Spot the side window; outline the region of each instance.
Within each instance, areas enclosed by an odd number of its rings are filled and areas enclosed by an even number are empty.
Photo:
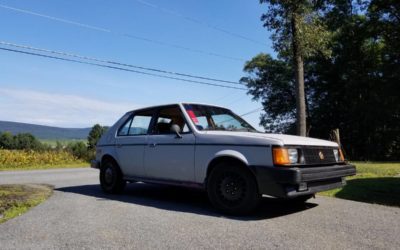
[[[190,133],[190,130],[187,124],[185,123],[182,130],[182,133]]]
[[[171,134],[171,126],[174,124],[178,125],[181,129],[181,133],[189,133],[190,131],[179,107],[177,106],[173,106],[175,107],[170,107],[164,108],[159,110],[159,113],[153,129],[153,134]]]
[[[124,136],[128,135],[129,130],[131,122],[132,122],[132,118],[130,118],[129,120],[128,118],[128,122],[127,120],[124,125],[121,127],[120,128],[118,132],[118,136]]]
[[[148,112],[143,114],[138,114],[131,118],[127,121],[121,126],[118,132],[118,136],[127,136],[142,135],[146,135],[152,118],[152,113]]]
[[[128,135],[143,135],[147,134],[148,128],[152,117],[151,116],[147,116],[137,115],[138,116],[134,116],[129,130]]]

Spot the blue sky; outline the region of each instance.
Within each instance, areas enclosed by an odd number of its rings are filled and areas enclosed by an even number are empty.
[[[262,25],[260,18],[264,7],[257,1],[236,1],[220,0],[216,1],[180,0],[127,0],[123,1],[89,0],[26,0],[0,1],[0,4],[103,28],[114,31],[111,33],[103,32],[72,25],[18,12],[0,7],[0,40],[13,43],[54,50],[160,69],[233,81],[238,81],[244,74],[242,70],[245,62],[260,52],[273,53],[268,31]],[[18,54],[0,50],[0,120],[7,120],[65,127],[86,127],[98,123],[109,126],[126,111],[145,106],[183,101],[190,101],[215,104],[227,107],[240,114],[259,108],[262,104],[252,101],[246,91],[214,87],[140,75],[132,73]],[[123,33],[235,58],[244,60],[229,59],[174,48],[127,37],[115,33]],[[216,27],[238,34],[261,43],[253,42],[220,32],[210,26]],[[260,112],[243,117],[255,126],[258,125]]]

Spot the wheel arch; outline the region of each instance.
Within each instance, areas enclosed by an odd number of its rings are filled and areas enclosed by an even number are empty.
[[[251,173],[251,174],[256,182],[257,184],[257,179],[254,173],[249,166],[248,162],[244,155],[236,151],[229,150],[223,151],[218,154],[216,154],[214,158],[209,162],[207,166],[206,177],[204,181],[205,188],[207,185],[207,180],[212,170],[219,164],[224,162],[225,163],[237,164],[244,168]]]
[[[112,155],[108,154],[104,154],[101,159],[100,166],[101,167],[105,161],[109,160],[110,161],[111,161],[117,165],[120,170],[121,170],[121,169],[117,161]]]
[[[217,209],[230,214],[245,214],[254,210],[259,203],[261,196],[259,192],[257,179],[254,173],[251,169],[245,162],[238,158],[231,155],[229,156],[222,156],[214,158],[210,163],[209,167],[207,170],[207,176],[205,180],[205,189],[211,202]],[[231,183],[231,185],[234,185],[234,190],[229,191],[228,185],[222,185],[222,181],[227,181],[221,178],[226,178],[225,174],[230,171],[230,169],[242,177],[242,181],[247,183],[244,190],[242,186],[237,188],[242,191],[238,194],[243,198],[231,197],[234,204],[227,203],[224,199],[231,199],[220,197],[225,196],[224,193],[233,192],[232,196],[236,190],[237,184]],[[223,164],[220,163],[227,163],[229,165]],[[221,171],[214,171],[219,169]]]

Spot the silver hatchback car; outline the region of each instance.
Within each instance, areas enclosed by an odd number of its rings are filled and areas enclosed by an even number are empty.
[[[100,169],[100,181],[102,189],[108,193],[117,193],[122,191],[127,182],[142,182],[194,187],[206,190],[211,203],[218,209],[226,213],[235,214],[242,214],[250,212],[256,208],[263,194],[286,199],[296,202],[304,202],[318,192],[340,187],[346,183],[344,177],[356,174],[355,166],[347,164],[337,143],[330,141],[289,135],[262,133],[257,131],[243,119],[226,108],[210,105],[191,103],[179,103],[140,109],[128,112],[113,125],[99,141],[96,151],[96,159],[92,163],[92,167]]]

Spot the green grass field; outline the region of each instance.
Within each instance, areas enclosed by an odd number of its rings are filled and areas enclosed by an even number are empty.
[[[321,195],[340,198],[364,202],[380,204],[400,207],[400,163],[380,163],[358,162],[352,162],[352,164],[356,165],[357,171],[357,175],[347,178],[347,185],[341,189],[336,189],[320,193],[319,194]]]
[[[4,222],[9,219],[18,216],[27,211],[31,208],[39,204],[48,198],[52,193],[52,187],[48,185],[32,184],[26,184],[22,185],[0,185],[0,223]]]
[[[87,140],[85,139],[64,139],[60,140],[46,139],[40,139],[39,141],[44,144],[46,144],[52,147],[56,147],[57,146],[57,142],[61,144],[62,146],[66,146],[70,143],[75,142],[82,142],[87,143]]]

